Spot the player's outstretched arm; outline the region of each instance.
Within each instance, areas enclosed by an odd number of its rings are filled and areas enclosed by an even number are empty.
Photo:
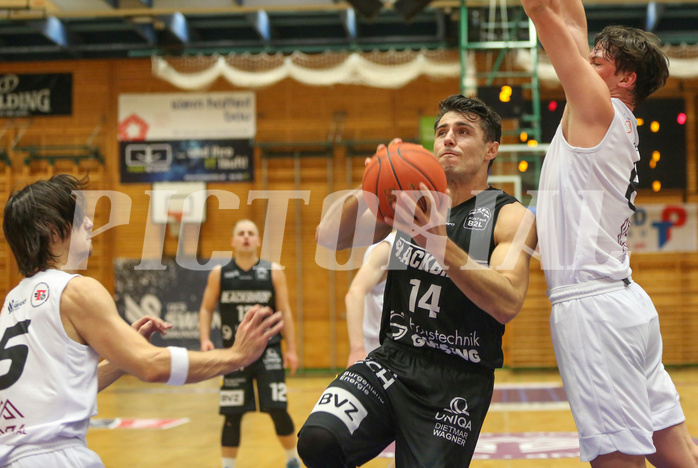
[[[385,280],[388,271],[382,268],[388,263],[390,252],[390,243],[385,241],[375,247],[371,252],[367,260],[360,268],[354,278],[345,297],[345,302],[347,318],[347,328],[350,344],[350,352],[347,363],[347,367],[366,357],[367,353],[365,349],[363,333],[364,305],[365,297],[376,285]]]
[[[337,198],[323,212],[321,221],[316,230],[316,243],[331,250],[342,250],[353,247],[370,245],[383,239],[391,232],[392,227],[380,221],[376,217],[368,208],[363,200],[362,188],[358,188]],[[394,144],[402,142],[400,138],[394,138],[389,144]],[[377,152],[384,148],[384,143],[377,146]],[[370,158],[366,158],[364,166],[367,166]],[[354,237],[360,232],[361,240]],[[365,235],[373,232],[372,236]]]
[[[201,351],[209,351],[216,348],[210,338],[211,326],[213,316],[220,294],[220,286],[221,266],[216,266],[209,272],[206,289],[205,288],[199,312],[199,319],[200,341]]]
[[[586,33],[586,22],[583,6],[580,0],[522,0],[522,4],[527,14],[536,27],[538,37],[550,60],[563,87],[567,103],[562,123],[565,138],[572,146],[593,147],[603,139],[614,116],[614,111],[610,98],[610,90],[593,67],[600,65],[589,57]]]
[[[323,212],[321,220],[316,229],[316,243],[330,250],[337,251],[358,246],[369,245],[386,237],[391,232],[391,227],[379,221],[376,217],[367,207],[363,199],[363,194],[361,188],[343,194],[331,203]]]
[[[281,332],[284,326],[282,311],[274,312],[269,307],[265,307],[258,305],[254,305],[246,311],[244,319],[239,325],[237,330],[234,344],[230,350],[234,354],[235,369],[247,366],[251,364],[259,358],[266,347],[270,338]],[[201,357],[207,356],[209,353],[202,354],[196,353]],[[227,350],[216,350],[226,354]],[[232,371],[226,371],[222,373],[228,373]]]
[[[234,348],[210,351],[206,353],[187,351],[181,348],[162,348],[153,346],[120,318],[109,292],[96,280],[86,277],[75,277],[68,283],[61,298],[61,317],[66,331],[70,337],[79,342],[87,344],[118,368],[148,382],[166,382],[174,384],[193,383],[231,372],[252,362],[260,356],[270,337],[279,332],[283,325],[282,313],[274,313],[268,308],[252,307],[239,327]]]
[[[286,344],[286,348],[283,354],[284,363],[284,367],[290,371],[290,375],[294,375],[298,367],[298,361],[295,326],[289,299],[286,277],[280,265],[276,263],[272,263],[272,280],[276,296],[276,304],[277,310],[281,311],[283,315],[284,326],[281,332]]]
[[[145,315],[132,324],[131,327],[149,341],[152,334],[158,332],[165,335],[167,330],[173,327],[171,324],[159,318]],[[98,392],[103,390],[126,373],[105,359],[98,365]]]

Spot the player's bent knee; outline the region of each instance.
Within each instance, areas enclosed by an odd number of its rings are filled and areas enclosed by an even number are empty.
[[[328,430],[324,428],[315,426],[303,427],[300,432],[297,447],[298,453],[306,467],[311,468],[345,468],[349,465],[344,464],[343,459],[343,452],[341,446],[335,436]]]
[[[222,431],[221,440],[221,445],[224,447],[239,447],[240,443],[240,433],[242,414],[238,414],[236,415],[225,415],[225,419]]]
[[[289,413],[285,410],[270,410],[266,412],[270,415],[270,416],[274,424],[276,433],[279,436],[287,436],[293,434],[295,430],[293,422]]]

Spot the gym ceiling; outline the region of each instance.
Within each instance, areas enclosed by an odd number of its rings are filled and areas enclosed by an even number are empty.
[[[365,51],[375,50],[457,48],[460,28],[461,0],[296,0],[0,0],[0,62],[140,57],[205,54],[319,52],[336,50]],[[645,2],[628,4],[620,1],[585,0],[591,37],[607,24],[625,24],[655,31],[666,44],[698,44],[698,3]],[[476,0],[467,2],[471,35],[487,28],[492,8],[499,9],[506,4],[509,18],[513,17],[520,3],[509,0]]]

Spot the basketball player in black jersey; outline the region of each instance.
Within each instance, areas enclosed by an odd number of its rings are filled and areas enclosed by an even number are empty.
[[[533,214],[512,197],[487,184],[488,169],[497,154],[501,135],[501,118],[480,100],[454,95],[441,102],[436,123],[434,153],[446,172],[451,204],[446,196],[438,202],[422,183],[427,201],[425,211],[406,192],[397,195],[396,218],[386,220],[389,224],[380,223],[365,207],[359,190],[340,200],[324,214],[316,234],[319,244],[335,250],[352,247],[360,233],[370,228],[374,242],[386,237],[393,226],[399,231],[391,253],[383,309],[380,347],[341,374],[323,393],[299,434],[298,452],[308,468],[356,467],[371,459],[394,439],[396,443],[396,466],[403,468],[461,468],[469,465],[493,393],[494,369],[503,366],[501,342],[505,324],[519,314],[528,286],[529,260],[537,242]]]
[[[224,349],[234,344],[235,333],[248,308],[256,304],[267,306],[274,310],[283,312],[284,325],[281,333],[271,338],[266,349],[260,358],[250,366],[224,376],[220,396],[220,412],[225,418],[222,434],[222,468],[234,468],[240,442],[241,422],[244,413],[257,410],[252,380],[256,380],[260,410],[270,415],[280,442],[286,452],[288,468],[300,468],[296,450],[296,439],[293,422],[287,410],[287,400],[284,368],[288,367],[292,375],[297,369],[295,330],[289,301],[285,275],[280,266],[259,258],[257,252],[261,244],[257,226],[251,220],[241,220],[236,223],[233,229],[232,245],[236,255],[225,267],[218,266],[210,271],[200,311],[200,334],[202,351],[213,350],[214,346],[210,339],[211,322],[215,306],[219,304]],[[281,345],[281,334],[286,341],[286,352],[282,354]]]

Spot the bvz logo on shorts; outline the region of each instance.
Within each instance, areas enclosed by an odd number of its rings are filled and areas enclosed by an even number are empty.
[[[368,413],[366,409],[360,401],[351,393],[343,388],[335,387],[328,387],[325,391],[311,412],[312,413],[322,412],[333,415],[343,422],[351,434],[357,429]]]
[[[491,213],[489,209],[485,207],[481,207],[473,209],[469,212],[464,222],[463,227],[466,229],[479,231],[484,230],[487,226],[491,218]]]

